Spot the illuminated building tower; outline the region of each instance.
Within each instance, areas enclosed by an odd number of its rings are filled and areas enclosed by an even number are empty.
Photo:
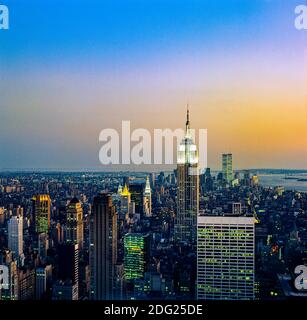
[[[97,196],[94,199],[91,227],[90,261],[91,273],[91,300],[111,300],[113,296],[114,283],[115,279],[114,274],[115,265],[117,261],[117,214],[115,210],[115,206],[112,203],[112,197],[108,194],[102,193]]]
[[[32,198],[33,204],[34,223],[35,225],[35,232],[40,233],[48,233],[50,225],[50,209],[51,203],[50,196],[48,195],[37,195]]]
[[[174,236],[176,241],[186,241],[192,243],[196,242],[197,227],[196,227],[198,211],[199,211],[199,185],[198,162],[198,154],[196,146],[193,142],[190,130],[189,111],[187,110],[186,132],[184,138],[179,147],[177,162],[177,212],[174,230]]]
[[[127,185],[125,184],[124,188],[121,193],[120,198],[120,209],[121,213],[125,214],[129,213],[129,206],[131,202],[131,194],[128,189]]]
[[[146,182],[143,195],[143,202],[144,214],[148,217],[152,216],[151,215],[152,205],[151,193],[151,189],[149,179],[149,178],[147,175]]]
[[[23,217],[21,216],[12,216],[9,221],[8,224],[8,249],[12,251],[16,259],[20,259],[19,258],[23,253]]]
[[[83,211],[82,206],[80,202],[77,198],[73,198],[69,203],[67,207],[66,218],[66,241],[67,243],[78,244],[80,250],[81,249],[83,248]]]
[[[254,298],[254,218],[246,216],[198,216],[198,223],[197,267],[197,298],[207,300],[250,300]]]
[[[231,183],[231,182],[233,178],[233,174],[232,159],[232,154],[223,154],[222,157],[222,170],[223,178],[227,183]]]
[[[149,254],[150,246],[150,234],[132,233],[127,233],[124,238],[124,270],[125,280],[129,282],[130,281],[143,278],[145,273],[146,263]]]

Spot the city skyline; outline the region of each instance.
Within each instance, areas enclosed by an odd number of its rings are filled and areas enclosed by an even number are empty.
[[[294,9],[299,1],[255,1],[237,0],[235,10],[232,1],[188,1],[149,1],[145,4],[138,1],[93,1],[86,6],[68,1],[56,5],[56,20],[52,16],[54,2],[45,1],[43,5],[31,0],[27,4],[16,1],[6,1],[10,11],[10,30],[0,34],[0,74],[1,114],[0,123],[2,130],[0,141],[2,148],[0,159],[0,169],[11,168],[22,169],[99,168],[99,132],[105,128],[119,128],[122,120],[130,120],[134,128],[181,128],[187,101],[191,107],[193,128],[208,128],[208,166],[215,169],[221,167],[220,154],[231,152],[234,156],[234,168],[280,168],[307,169],[306,54],[304,44],[306,33],[294,29]]]
[[[0,0],[0,304],[9,310],[8,318],[40,313],[40,306],[59,317],[61,305],[70,316],[87,317],[97,311],[100,317],[144,318],[148,315],[216,318],[234,315],[238,320],[250,314],[260,319],[264,316],[281,319],[290,309],[293,317],[299,317],[307,297],[307,0]],[[24,312],[28,304],[34,312]]]

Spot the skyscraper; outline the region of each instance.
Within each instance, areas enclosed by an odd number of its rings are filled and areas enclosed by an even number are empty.
[[[64,281],[71,280],[73,284],[78,283],[79,276],[78,265],[78,245],[76,244],[61,244],[57,246],[58,258],[58,267],[59,265],[58,274],[58,280]]]
[[[143,278],[144,276],[146,263],[150,248],[150,239],[149,234],[135,233],[129,233],[125,235],[124,242],[124,270],[125,280],[129,281]]]
[[[21,216],[12,216],[9,221],[8,224],[8,247],[13,253],[16,259],[18,259],[23,253],[23,217]]]
[[[114,276],[114,270],[117,259],[117,214],[114,206],[112,203],[112,197],[108,194],[102,193],[97,196],[94,199],[91,227],[90,261],[91,271],[91,299],[96,300],[109,300],[113,298]]]
[[[198,216],[198,223],[197,265],[197,298],[208,300],[247,300],[254,299],[254,218],[245,216]]]
[[[40,233],[48,233],[50,225],[50,209],[51,203],[50,196],[46,194],[44,195],[36,195],[32,198],[33,204],[34,223],[35,225],[35,232]]]
[[[199,209],[199,185],[198,162],[198,154],[196,146],[193,141],[190,130],[189,109],[187,111],[186,129],[185,136],[179,147],[177,162],[177,213],[175,222],[174,235],[176,241],[186,241],[191,243],[196,242],[197,235],[197,217]]]
[[[120,202],[120,212],[124,214],[130,213],[129,212],[129,206],[131,202],[131,194],[128,189],[127,185],[126,183],[122,192],[121,191]]]
[[[152,205],[151,193],[151,189],[148,175],[146,178],[146,182],[143,195],[143,202],[144,214],[148,217],[152,216],[151,215]]]
[[[232,154],[228,153],[230,154],[223,154],[222,157],[222,170],[223,178],[227,183],[231,183],[231,182],[233,178],[233,173],[232,158]]]
[[[78,244],[80,250],[83,246],[83,211],[82,206],[80,202],[77,198],[73,198],[69,203],[67,207],[66,214],[66,242],[74,244]]]
[[[35,294],[36,300],[41,300],[46,294],[47,288],[51,285],[52,281],[52,265],[46,265],[48,266],[40,267],[36,268],[36,275],[35,290]]]
[[[35,269],[32,267],[25,268],[27,267],[18,270],[18,300],[33,300],[35,297]]]
[[[65,244],[60,244],[57,249],[58,255],[58,280],[65,284],[67,286],[71,286],[71,292],[72,290],[77,301],[78,295],[79,273],[79,249],[78,244],[71,244],[67,243]],[[76,285],[77,289],[73,289]]]
[[[131,194],[131,202],[132,200],[135,204],[135,212],[138,214],[142,215],[144,210],[143,209],[143,187],[144,189],[143,183],[142,183],[139,181],[135,181],[132,183],[131,181],[129,184],[129,190]]]
[[[47,252],[49,248],[49,242],[48,235],[45,233],[40,233],[38,236],[38,251],[41,262],[45,262],[45,260],[47,256]]]

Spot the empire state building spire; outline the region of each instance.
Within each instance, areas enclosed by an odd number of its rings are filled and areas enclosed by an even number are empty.
[[[174,240],[180,242],[187,242],[193,244],[195,244],[197,240],[197,217],[199,209],[199,186],[198,163],[198,153],[196,145],[193,140],[192,134],[192,130],[190,127],[189,110],[189,106],[187,106],[186,131],[185,136],[179,145],[177,157],[177,209],[174,228]]]
[[[177,164],[197,164],[198,162],[198,157],[197,148],[193,140],[192,134],[192,130],[190,127],[189,109],[189,105],[187,105],[186,126],[186,130],[184,138],[181,142],[179,146],[179,148],[177,156]]]
[[[190,134],[189,133],[190,128],[189,113],[189,105],[187,105],[187,112],[186,127],[186,135]]]

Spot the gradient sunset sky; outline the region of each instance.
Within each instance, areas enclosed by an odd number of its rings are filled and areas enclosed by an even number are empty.
[[[307,2],[303,0],[138,0],[92,0],[88,1],[50,0],[2,0],[10,9],[10,31],[0,30],[0,169],[13,168],[65,168],[78,169],[99,167],[98,155],[101,144],[98,140],[100,131],[105,128],[119,128],[122,120],[131,120],[132,128],[179,128],[184,126],[187,101],[190,105],[192,128],[208,128],[208,165],[214,169],[220,168],[222,152],[233,152],[234,168],[296,168],[307,169],[307,115],[306,94],[307,30],[298,31],[294,28],[295,6]]]

